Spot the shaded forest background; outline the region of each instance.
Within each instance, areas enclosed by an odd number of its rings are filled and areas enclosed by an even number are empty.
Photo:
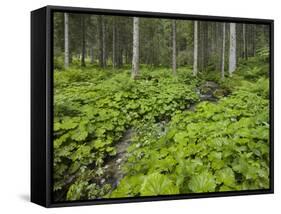
[[[167,19],[145,18],[135,18],[139,21],[134,24],[134,18],[128,17],[95,15],[79,14],[71,14],[55,13],[54,18],[54,44],[55,68],[65,68],[74,63],[84,66],[95,64],[101,67],[121,68],[124,66],[132,64],[133,54],[133,41],[134,37],[138,36],[138,60],[139,64],[154,67],[171,67],[175,73],[176,67],[185,66],[193,66],[194,73],[206,71],[216,71],[220,72],[225,71],[233,72],[236,68],[236,64],[242,59],[255,56],[257,52],[264,48],[269,49],[269,26],[265,25],[229,23],[206,21],[173,20]],[[138,28],[134,34],[134,26]],[[230,68],[231,61],[235,65]]]

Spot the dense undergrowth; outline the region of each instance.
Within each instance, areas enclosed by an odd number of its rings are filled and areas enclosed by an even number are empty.
[[[172,75],[169,69],[162,68],[154,69],[142,68],[140,78],[136,80],[130,80],[130,70],[103,70],[93,66],[82,69],[74,67],[67,70],[56,70],[54,78],[54,184],[55,200],[78,200],[111,197],[122,197],[175,194],[256,189],[269,188],[269,92],[268,69],[267,63],[259,58],[253,58],[241,63],[234,76],[223,81],[218,78],[220,74],[215,72],[202,74],[197,78],[192,75],[191,69],[185,68],[178,69],[177,77]],[[107,175],[104,168],[106,160],[116,155],[116,150],[115,146],[129,128],[133,129],[132,143],[127,150],[128,159],[122,168],[125,176],[115,189],[107,181]],[[207,80],[217,82],[222,88],[231,92],[228,96],[224,97],[218,93],[219,102],[199,102],[199,96],[196,89]],[[164,122],[165,128],[158,125]]]
[[[152,71],[143,69],[143,74],[139,80],[135,81],[131,80],[130,71],[111,71],[99,70],[95,68],[82,69],[84,70],[72,69],[65,71],[55,71],[55,89],[54,111],[55,115],[54,128],[55,133],[54,150],[54,179],[55,181],[54,190],[59,192],[68,188],[67,199],[77,199],[85,197],[90,198],[98,197],[104,194],[103,185],[98,184],[100,179],[106,176],[103,173],[104,160],[109,156],[114,156],[116,153],[114,145],[122,136],[125,130],[131,127],[136,127],[141,124],[151,123],[164,120],[169,120],[178,108],[182,110],[189,108],[190,105],[198,101],[198,96],[193,90],[197,82],[195,78],[190,78],[192,72],[184,70],[180,71],[181,75],[176,78],[171,75],[169,69]],[[86,187],[85,194],[76,194],[77,190]],[[88,185],[93,182],[95,185]]]

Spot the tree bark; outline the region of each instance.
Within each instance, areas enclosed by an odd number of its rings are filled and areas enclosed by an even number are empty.
[[[65,51],[64,56],[64,67],[67,69],[69,66],[69,17],[68,13],[64,13],[64,47]]]
[[[198,21],[194,21],[194,47],[193,62],[193,75],[196,76],[198,72]]]
[[[256,25],[253,25],[252,31],[253,35],[252,37],[253,41],[253,46],[252,49],[253,47],[252,53],[253,51],[253,56],[257,55],[256,54]]]
[[[204,43],[203,48],[203,66],[204,70],[206,70],[208,65],[208,56],[209,58],[208,53],[209,52],[208,49],[209,48],[208,41],[208,33],[209,23],[205,22],[203,26],[203,39]]]
[[[102,23],[103,16],[98,16],[98,33],[99,47],[98,45],[99,49],[99,63],[100,67],[104,67],[103,58],[103,38]]]
[[[85,34],[86,34],[85,31],[85,17],[83,14],[81,18],[82,26],[82,48],[81,53],[82,51],[81,56],[81,66],[84,67],[86,66],[85,61],[85,55],[86,49],[85,45],[86,47]]]
[[[246,24],[243,24],[243,58],[247,60],[247,50],[246,35]]]
[[[173,74],[176,75],[176,20],[172,20],[172,64]]]
[[[133,50],[132,67],[132,78],[134,79],[138,76],[139,72],[139,19],[138,17],[134,17],[133,20]]]
[[[118,31],[120,31],[119,26],[119,21],[116,29],[116,56],[115,54],[116,60],[116,67],[120,68],[121,66],[121,60],[120,58],[122,57],[121,50],[120,32]]]
[[[199,36],[198,34],[199,39],[198,37],[199,49],[199,56],[198,58],[199,70],[202,71],[204,70],[204,22],[202,21],[198,21],[198,32]]]
[[[103,16],[102,23],[102,45],[103,53],[102,57],[103,61],[103,67],[106,67],[107,62],[106,61],[106,55],[107,57],[106,52],[106,45],[105,30],[105,20]]]
[[[236,69],[236,24],[234,23],[230,23],[230,37],[229,44],[230,42],[229,51],[229,75],[232,76],[232,74]]]
[[[221,23],[216,22],[215,27],[215,36],[214,41],[215,39],[215,44],[214,53],[215,53],[213,58],[215,59],[215,69],[217,70],[221,70],[221,55],[222,45],[221,47],[222,41],[221,43],[222,39],[222,27]]]
[[[222,28],[223,26],[222,33],[222,55],[221,62],[222,60],[221,67],[221,77],[223,81],[224,79],[224,75],[225,77],[224,73],[225,65],[224,67],[225,59],[225,23],[221,24],[223,25]]]
[[[112,32],[113,30],[112,34],[113,32],[112,39],[113,37],[112,42],[112,66],[114,70],[116,66],[116,28],[115,23],[115,19],[113,16],[113,19]]]

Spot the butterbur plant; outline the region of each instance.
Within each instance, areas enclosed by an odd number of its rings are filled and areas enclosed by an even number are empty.
[[[109,58],[106,66],[99,66],[105,62],[82,56],[81,66],[71,65],[63,70],[59,67],[55,70],[54,107],[55,111],[54,136],[54,194],[57,201],[96,198],[166,195],[259,189],[269,189],[269,123],[268,106],[269,90],[267,50],[268,42],[267,26],[255,24],[255,32],[252,25],[234,24],[238,32],[228,38],[244,36],[239,27],[244,27],[258,35],[262,35],[263,39],[244,45],[260,47],[246,56],[239,56],[243,61],[242,68],[236,62],[237,71],[230,71],[230,75],[223,80],[215,65],[222,59],[209,59],[209,64],[200,64],[202,70],[199,78],[193,75],[192,67],[181,63],[175,74],[168,68],[155,64],[164,59],[152,58],[153,68],[145,58],[141,58],[137,79],[132,78],[131,71],[122,65],[114,66],[113,58]],[[81,28],[83,32],[92,32],[95,37],[80,38],[83,40],[100,42],[96,38],[101,35],[95,33],[95,26],[107,25],[108,31],[122,25],[117,22],[131,23],[132,18],[126,17],[103,16],[78,14],[67,14],[71,20],[68,24],[74,27],[80,28],[78,21],[81,17],[88,22],[87,29]],[[152,26],[156,26],[153,35],[169,32],[170,20],[157,20],[157,25],[153,19],[139,18],[142,24],[138,27],[144,34]],[[193,32],[196,21],[178,20],[179,29],[177,34],[179,45],[181,40],[186,35],[181,31]],[[208,30],[200,29],[200,33],[209,33],[210,40],[213,36],[211,29],[219,30],[221,24],[201,21],[199,25],[208,26]],[[219,84],[225,81],[234,81],[231,89]],[[123,33],[134,37],[136,32],[127,27]],[[54,13],[55,23],[64,18],[62,13]],[[59,60],[64,53],[60,51],[53,57]],[[101,41],[110,44],[113,42],[106,37]],[[168,27],[159,32],[156,30],[162,25]],[[54,32],[55,39],[64,36]],[[107,50],[116,56],[121,53]],[[77,32],[69,32],[69,36],[75,36]],[[129,129],[133,136],[125,136]],[[229,55],[228,64],[234,63]],[[92,48],[90,44],[81,48]],[[144,37],[153,44],[154,40]],[[126,147],[121,153],[119,147]],[[163,38],[163,42],[173,38]],[[105,50],[93,49],[101,53]],[[143,53],[142,47],[137,47]],[[151,54],[148,49],[146,55]],[[234,47],[229,47],[230,52]],[[235,51],[240,51],[237,46]],[[55,50],[60,48],[55,46]]]
[[[53,204],[94,202],[99,203],[118,201],[183,198],[206,196],[266,193],[273,192],[272,163],[272,78],[272,22],[267,20],[235,19],[216,17],[197,17],[158,14],[124,13],[89,10],[73,11],[69,9],[53,10],[51,14],[52,32],[52,67],[51,155],[51,199]]]

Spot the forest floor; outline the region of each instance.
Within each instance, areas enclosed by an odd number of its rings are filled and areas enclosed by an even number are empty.
[[[110,184],[113,191],[117,186],[120,181],[125,175],[122,170],[122,166],[126,161],[129,155],[126,151],[132,141],[133,134],[131,129],[129,128],[125,133],[123,137],[115,145],[116,151],[116,155],[113,157],[111,157],[107,160],[105,160],[104,174],[108,176],[108,180],[104,179],[102,183],[106,182]],[[219,98],[214,95],[216,91],[223,91],[218,84],[212,81],[207,81],[199,87],[195,89],[200,99],[199,104],[202,101],[217,102]],[[158,125],[157,130],[159,130],[159,135],[163,135],[167,129],[167,124],[165,121],[161,121],[156,124]],[[189,106],[189,108],[185,111],[194,111],[196,106],[198,103]]]
[[[160,195],[257,189],[269,188],[269,94],[268,63],[254,58],[245,62],[241,62],[233,77],[226,77],[224,81],[220,80],[220,72],[205,71],[194,77],[190,68],[177,68],[177,75],[173,76],[168,68],[152,68],[142,67],[139,79],[133,81],[130,77],[130,69],[106,70],[91,66],[86,68],[72,67],[66,71],[56,70],[54,78],[55,93],[54,144],[54,195],[64,195],[56,200],[88,200],[86,199]],[[64,183],[68,177],[74,178],[70,183]]]

